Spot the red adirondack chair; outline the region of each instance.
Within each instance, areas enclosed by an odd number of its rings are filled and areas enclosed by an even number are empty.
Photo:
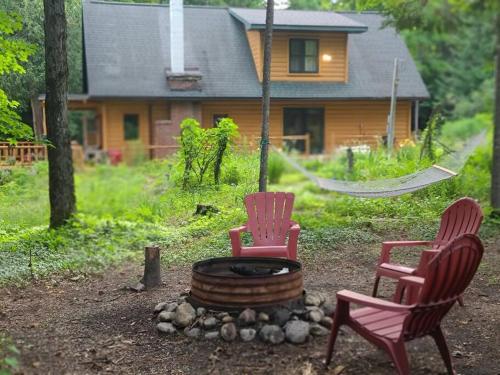
[[[409,374],[409,365],[405,346],[405,342],[428,335],[433,337],[438,347],[449,374],[454,374],[450,354],[440,324],[442,320],[470,283],[480,263],[483,253],[483,247],[480,241],[475,235],[465,234],[452,241],[434,257],[428,266],[427,274],[421,285],[419,277],[412,276],[399,278],[398,289],[418,285],[420,288],[416,303],[411,305],[404,305],[344,290],[337,293],[337,302],[331,334],[327,348],[326,365],[330,363],[334,346],[340,325],[347,325],[370,342],[383,349],[388,353],[394,363],[399,374],[404,375]],[[350,310],[351,303],[363,306],[362,308]]]
[[[229,231],[231,242],[233,256],[256,256],[279,257],[296,260],[297,256],[297,245],[300,228],[298,224],[291,220],[294,198],[294,194],[281,192],[261,192],[246,196],[244,200],[248,216],[248,220],[247,224]],[[242,246],[240,236],[240,232],[251,232],[253,239],[253,245],[248,247]]]
[[[377,268],[375,281],[372,296],[376,297],[380,279],[383,276],[395,279],[409,275],[424,276],[428,262],[435,252],[440,250],[451,240],[465,233],[476,234],[478,233],[483,217],[481,207],[473,199],[465,197],[458,200],[448,207],[443,213],[439,230],[434,241],[396,241],[384,242],[382,245],[382,251]],[[411,246],[426,246],[435,251],[426,251],[422,253],[419,264],[417,268],[413,268],[402,265],[396,264],[390,262],[390,254],[392,249],[396,247],[408,247]],[[408,296],[408,303],[412,303],[415,297],[414,292],[409,291]],[[459,303],[463,305],[461,298]]]

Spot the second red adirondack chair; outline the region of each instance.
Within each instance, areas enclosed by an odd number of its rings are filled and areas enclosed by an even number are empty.
[[[417,268],[391,263],[390,259],[391,249],[399,247],[404,247],[427,246],[429,250],[441,250],[448,242],[461,235],[466,233],[477,234],[479,230],[483,217],[481,208],[477,202],[470,198],[465,197],[456,201],[445,210],[442,216],[440,227],[435,240],[431,241],[396,241],[384,242],[382,245],[382,251],[377,268],[375,281],[372,296],[376,296],[381,276],[397,279],[401,277],[413,275],[420,276],[424,276],[426,272],[426,267],[431,257],[436,253],[432,251],[424,251]],[[413,292],[409,292],[408,302],[411,303],[414,298]]]
[[[330,363],[334,346],[340,326],[347,325],[366,339],[387,352],[396,366],[399,375],[409,375],[409,364],[405,347],[405,342],[428,335],[434,338],[449,374],[454,374],[450,354],[440,325],[442,320],[470,283],[480,263],[483,253],[483,247],[480,241],[475,235],[465,234],[452,241],[434,257],[428,265],[427,274],[422,284],[417,283],[419,291],[416,303],[411,305],[404,305],[371,297],[345,290],[338,292],[335,315],[327,350],[326,366]],[[421,279],[413,276],[399,278],[398,289],[416,285],[413,279]],[[351,310],[350,303],[363,306],[362,308]]]
[[[232,251],[233,256],[256,256],[279,257],[296,260],[297,256],[297,245],[300,228],[298,224],[291,220],[294,198],[293,193],[275,192],[261,192],[246,196],[244,200],[245,205],[248,216],[248,223],[240,227],[230,230],[229,234],[231,239]],[[240,236],[240,232],[250,232],[253,239],[253,246],[242,246]]]

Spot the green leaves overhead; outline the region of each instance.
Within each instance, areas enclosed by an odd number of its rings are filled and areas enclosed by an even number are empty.
[[[15,38],[15,34],[22,29],[22,23],[19,15],[0,11],[0,76],[12,73],[25,74],[25,69],[21,64],[27,61],[29,56],[34,52],[35,47],[19,39]],[[20,139],[30,139],[32,136],[32,131],[30,127],[24,124],[16,110],[19,105],[18,101],[10,100],[2,89],[0,89],[0,141],[6,141],[13,144]]]

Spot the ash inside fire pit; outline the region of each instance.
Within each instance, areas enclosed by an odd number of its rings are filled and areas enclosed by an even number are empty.
[[[302,268],[299,262],[286,259],[257,257],[229,257],[225,258],[216,258],[194,263],[193,268],[191,291],[189,300],[193,305],[226,310],[240,310],[246,308],[273,306],[280,304],[290,304],[301,299],[303,294],[303,281]]]

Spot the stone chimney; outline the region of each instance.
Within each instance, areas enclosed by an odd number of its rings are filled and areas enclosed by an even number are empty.
[[[198,69],[186,68],[184,60],[185,55],[184,48],[184,25],[183,0],[171,0],[169,8],[170,12],[170,69],[166,70],[167,82],[171,90],[186,91],[197,90],[201,90],[200,82],[202,77]]]

